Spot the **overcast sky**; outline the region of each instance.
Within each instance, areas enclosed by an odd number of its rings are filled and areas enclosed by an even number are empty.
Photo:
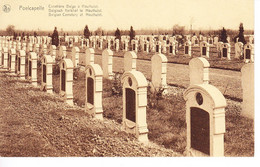
[[[101,27],[106,30],[119,28],[128,30],[131,25],[136,29],[147,28],[164,28],[171,29],[175,23],[184,26],[188,29],[192,23],[194,29],[219,29],[223,27],[230,29],[238,29],[240,21],[244,24],[244,29],[254,29],[254,0],[54,0],[45,0],[41,1],[35,0],[1,0],[0,3],[1,7],[0,16],[0,29],[4,29],[10,24],[15,25],[15,29],[34,30],[53,30],[54,26],[64,30],[82,30],[87,23],[91,31]],[[98,5],[98,8],[102,10],[102,16],[96,17],[91,16],[77,17],[52,17],[48,16],[49,5]],[[20,6],[31,6],[35,7],[40,6],[44,7],[44,10],[38,11],[28,11],[19,9]],[[8,13],[3,12],[2,7],[5,3],[11,5],[11,11]]]

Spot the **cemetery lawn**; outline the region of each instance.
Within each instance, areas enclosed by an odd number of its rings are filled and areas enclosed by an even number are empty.
[[[231,60],[222,59],[218,57],[217,51],[215,47],[211,47],[210,50],[210,58],[205,58],[209,61],[211,69],[212,68],[223,69],[229,70],[240,71],[242,67],[244,64],[243,60],[240,60],[234,59],[235,55],[235,51],[233,46],[231,49]],[[182,47],[177,54],[178,55],[173,55],[166,53],[167,58],[169,63],[182,64],[188,65],[190,60],[195,57],[200,57],[200,48],[198,47],[192,47],[192,57],[184,56],[184,48]],[[137,58],[143,60],[148,60],[150,61],[152,56],[157,53],[152,52],[148,53],[141,51],[140,50],[137,54]],[[113,52],[115,57],[123,57],[125,52],[121,50],[117,52],[113,49],[112,50]],[[104,50],[95,49],[95,55],[101,55],[103,51]],[[85,49],[80,49],[81,54],[85,53]],[[68,48],[68,52],[70,52],[72,48]]]
[[[88,114],[84,112],[85,98],[85,76],[84,71],[74,70],[74,80],[73,85],[74,101],[75,107],[67,106],[58,95],[59,89],[59,73],[53,74],[53,85],[54,95],[47,94],[34,87],[26,81],[21,81],[12,77],[8,77],[5,73],[0,73],[0,100],[1,104],[0,115],[0,126],[2,130],[0,137],[0,156],[185,156],[186,136],[185,103],[183,99],[183,88],[178,88],[169,87],[170,94],[157,101],[148,91],[147,123],[149,132],[148,137],[151,142],[150,146],[146,147],[136,141],[134,136],[121,131],[122,111],[122,97],[120,94],[116,95],[111,92],[113,85],[120,85],[120,78],[116,80],[103,80],[103,109],[105,118],[103,122],[92,119]],[[226,132],[224,137],[225,151],[225,156],[254,156],[254,121],[240,116],[241,108],[240,103],[228,100],[228,105],[226,109]],[[41,68],[38,68],[38,85],[40,82]],[[54,73],[59,70],[54,68]],[[119,94],[121,89],[116,89]]]
[[[106,157],[121,156],[125,157],[132,156],[181,156],[181,155],[152,143],[146,146],[137,141],[133,135],[124,132],[120,130],[121,126],[116,121],[106,118],[102,121],[95,120],[91,116],[84,112],[83,108],[76,106],[72,107],[64,103],[62,99],[57,95],[53,95],[40,91],[38,87],[34,87],[26,81],[22,81],[0,72],[0,100],[1,104],[0,113],[0,157],[27,157],[52,156],[56,157],[63,156],[93,156],[97,157],[106,156]]]
[[[184,89],[180,88],[169,87],[170,94],[156,101],[155,96],[148,91],[147,123],[149,132],[148,135],[149,140],[161,146],[172,150],[185,156],[186,138],[186,129],[185,102],[183,98],[183,93]],[[224,136],[225,152],[225,156],[254,156],[254,124],[253,120],[240,116],[241,108],[241,103],[228,100],[228,105],[226,109],[226,132]],[[120,124],[122,121],[123,104],[121,95],[115,95],[112,91],[113,85],[117,85],[120,83],[120,79],[108,80],[103,78],[103,108],[104,116],[115,121]],[[79,106],[85,107],[85,74],[81,71],[76,71],[77,74],[73,89],[74,93],[74,102]]]

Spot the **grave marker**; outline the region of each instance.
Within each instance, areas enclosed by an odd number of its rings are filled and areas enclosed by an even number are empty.
[[[194,58],[190,60],[189,65],[189,71],[190,81],[190,85],[199,84],[208,84],[209,82],[209,69],[210,65],[208,61],[204,58],[200,57],[196,58]]]
[[[240,59],[243,55],[243,43],[242,42],[238,42],[236,43],[235,44],[235,59]]]
[[[230,44],[226,43],[223,43],[221,47],[222,52],[220,53],[222,53],[221,56],[223,58],[228,58],[226,59],[230,60],[230,54],[231,48]]]
[[[53,61],[53,60],[52,56],[48,55],[43,55],[42,60],[42,68],[41,85],[41,90],[46,91],[48,93],[53,93],[52,75]]]
[[[28,58],[28,75],[29,73],[28,78],[29,82],[32,83],[33,86],[37,86],[37,54],[34,52],[30,52]]]
[[[152,67],[152,71],[151,90],[154,92],[160,88],[162,88],[164,89],[163,94],[167,94],[168,93],[167,88],[166,73],[167,75],[167,64],[168,60],[166,56],[163,54],[154,54],[151,59]]]
[[[102,84],[103,84],[102,80],[103,74],[101,67],[97,64],[91,64],[86,66],[86,100],[85,111],[89,113],[94,115],[95,118],[103,120],[103,116],[102,99]]]
[[[252,44],[248,43],[249,44],[245,44],[244,47],[244,60],[246,63],[253,62],[254,62],[254,48]]]
[[[129,51],[125,53],[124,56],[124,71],[127,71],[136,70],[136,62],[137,56],[135,52],[133,51]]]
[[[201,53],[202,58],[204,56],[208,58],[209,58],[209,44],[207,42],[203,41],[200,43]]]
[[[64,58],[60,63],[60,94],[65,100],[69,105],[73,105],[73,63],[70,59]]]
[[[186,102],[186,113],[187,135],[187,142],[186,151],[189,156],[210,156],[215,157],[224,156],[224,144],[225,122],[225,113],[226,101],[224,97],[220,91],[215,87],[209,84],[196,84],[190,86],[184,93],[184,98]]]
[[[127,71],[123,73],[122,80],[121,80],[123,88],[123,118],[122,125],[123,123],[123,128],[126,132],[135,134],[139,141],[146,143],[148,142],[148,132],[146,120],[146,116],[147,96],[147,81],[143,74],[141,72],[137,71]]]
[[[254,94],[254,63],[250,63],[246,64],[241,68],[242,78],[241,77],[243,94],[242,110],[241,115],[242,115],[249,118],[254,119],[254,99],[255,101]]]
[[[102,53],[102,64],[103,74],[104,78],[111,79],[113,78],[112,66],[113,62],[113,52],[111,50],[105,49]]]

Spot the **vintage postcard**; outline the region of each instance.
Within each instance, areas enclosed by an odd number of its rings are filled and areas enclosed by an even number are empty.
[[[0,5],[0,121],[0,157],[167,157],[179,159],[175,157],[255,157],[255,50],[255,0],[56,0],[1,0]]]

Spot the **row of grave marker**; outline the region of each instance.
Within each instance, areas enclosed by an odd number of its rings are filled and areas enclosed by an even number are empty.
[[[225,118],[225,111],[226,103],[225,99],[219,90],[208,83],[209,78],[208,73],[209,64],[205,58],[195,58],[190,61],[190,79],[191,85],[184,93],[184,98],[186,102],[187,144],[187,150],[190,155],[199,155],[224,156],[224,146]],[[146,121],[147,89],[148,84],[144,75],[140,72],[136,70],[136,56],[135,52],[127,52],[124,57],[125,71],[122,77],[123,93],[123,126],[126,131],[136,134],[137,138],[141,141],[148,142],[148,131]],[[86,61],[86,111],[94,114],[97,119],[103,119],[102,98],[102,85],[103,71],[101,67],[94,63],[94,57]],[[72,90],[73,80],[73,70],[74,66],[71,59],[65,58],[60,61],[60,94],[65,97],[67,103],[73,105],[73,94]],[[16,56],[14,48],[8,54],[10,63],[8,63],[8,70],[13,74],[16,72],[21,79],[25,79],[25,74],[22,69],[25,69],[25,58],[26,54],[24,50],[20,50],[17,55],[17,59],[12,58]],[[41,90],[47,90],[47,92],[52,93],[52,70],[53,58],[49,55],[43,55],[42,60],[42,77]],[[166,80],[166,73],[167,58],[162,54],[155,54],[152,59],[152,68],[156,68],[155,73],[161,69],[159,76],[153,77],[160,81]],[[28,79],[35,85],[37,85],[37,55],[33,52],[28,52]],[[106,49],[103,54],[112,55],[112,51]],[[243,67],[242,72],[247,68],[253,69],[251,64],[245,65],[248,67]],[[0,54],[5,57],[7,48],[3,48],[4,53]],[[13,70],[13,63],[16,63],[17,70]],[[249,82],[245,78],[242,82]],[[91,54],[91,49],[88,50]],[[250,79],[253,79],[250,74]],[[164,75],[165,79],[162,79]]]

